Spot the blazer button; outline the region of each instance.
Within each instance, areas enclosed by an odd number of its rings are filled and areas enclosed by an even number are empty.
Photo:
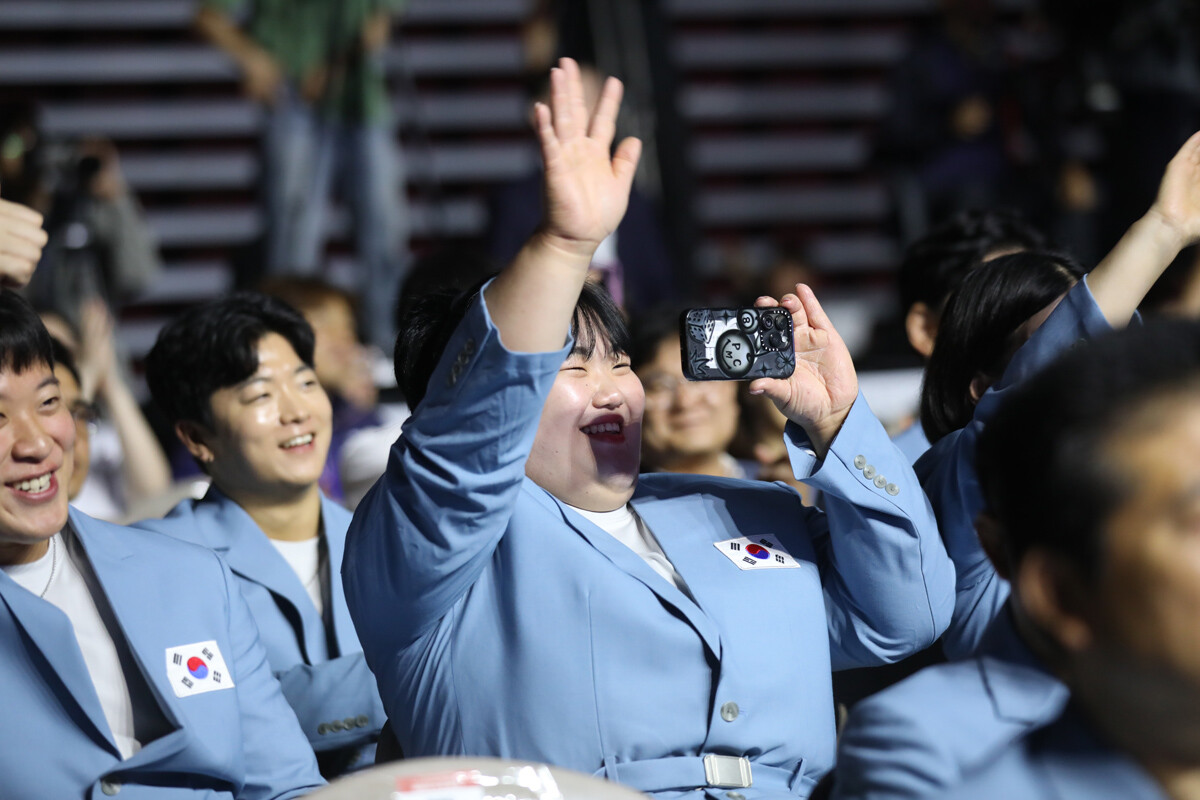
[[[326,723],[320,723],[317,728],[318,735],[326,735],[329,730],[329,725]]]
[[[463,352],[469,355],[473,354],[475,350],[475,343],[473,338],[468,338],[464,343],[463,348]]]
[[[329,725],[330,730],[337,732],[344,730],[344,726],[342,720],[333,720]]]
[[[874,480],[874,485],[880,489],[884,489],[888,482],[886,478],[882,475],[878,475]]]
[[[355,723],[357,727],[366,727],[369,723],[369,717],[365,715],[360,715],[355,719]]]
[[[721,716],[724,721],[729,722],[736,720],[740,712],[738,705],[734,702],[727,702],[721,706],[720,711]]]
[[[898,495],[900,490],[898,486],[894,483],[890,483],[886,486],[886,490],[888,494],[893,496]]]
[[[855,457],[853,461],[854,467],[861,470],[866,466],[867,460],[865,456],[860,454]]]
[[[121,784],[119,781],[106,779],[100,782],[100,788],[102,793],[107,796],[115,796],[121,791]]]
[[[867,480],[871,480],[875,478],[877,474],[876,468],[872,465],[868,464],[863,469],[863,475]]]

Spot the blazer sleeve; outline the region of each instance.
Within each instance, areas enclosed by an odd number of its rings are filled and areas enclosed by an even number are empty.
[[[316,665],[302,663],[275,674],[283,693],[298,718],[302,730],[313,750],[318,752],[372,743],[377,739],[386,717],[374,678],[363,656],[360,652],[338,657]]]
[[[892,443],[860,394],[822,463],[817,462],[800,427],[790,423],[785,433],[795,476],[823,491],[825,514],[811,514],[809,526],[821,573],[834,669],[894,662],[933,643],[948,623],[953,606],[954,572],[938,533],[933,513],[904,454]]]
[[[547,353],[525,354],[508,351],[500,341],[481,294],[451,338],[430,380],[428,389],[392,447],[386,473],[356,508],[348,533],[342,572],[348,605],[369,663],[375,668],[430,629],[466,594],[485,568],[508,525],[524,479],[524,471],[545,398],[570,347]],[[403,614],[390,613],[388,609],[404,609]]]
[[[1076,285],[1029,340],[1017,351],[1000,380],[982,395],[969,425],[937,442],[915,465],[915,470],[933,506],[946,547],[956,569],[955,610],[942,642],[946,656],[953,660],[964,658],[975,652],[991,622],[1001,610],[1009,594],[1008,583],[998,576],[976,536],[974,521],[984,504],[974,464],[979,436],[1012,390],[1077,342],[1111,330],[1084,280]]]
[[[285,699],[271,670],[252,615],[228,567],[214,554],[222,569],[229,612],[229,635],[232,646],[232,668],[236,682],[241,723],[244,781],[236,796],[240,800],[262,800],[299,797],[324,784],[312,750],[298,726],[294,712]]]
[[[830,797],[834,800],[917,800],[928,797],[960,780],[958,764],[950,754],[941,751],[939,731],[926,728],[926,721],[936,724],[937,720],[930,718],[937,706],[938,697],[926,697],[923,709],[895,707],[885,693],[861,700],[852,710],[838,741],[836,780]]]

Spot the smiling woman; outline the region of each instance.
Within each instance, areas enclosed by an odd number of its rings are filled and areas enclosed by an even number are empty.
[[[432,298],[407,322],[396,343],[396,372],[414,411],[392,449],[386,474],[357,506],[346,546],[346,598],[402,749],[407,756],[471,754],[534,759],[596,774],[665,796],[707,787],[738,788],[748,799],[803,797],[832,762],[834,719],[829,669],[877,663],[903,656],[935,640],[952,607],[953,574],[912,471],[860,399],[848,353],[808,287],[758,305],[784,308],[793,320],[798,368],[789,380],[760,379],[749,386],[771,398],[792,422],[785,434],[793,468],[825,491],[827,514],[803,507],[797,494],[784,486],[674,473],[637,475],[647,398],[630,366],[626,326],[603,290],[585,281],[591,256],[622,219],[641,147],[633,139],[611,148],[622,85],[610,78],[593,115],[586,110],[577,64],[567,58],[552,72],[550,104],[535,111],[545,167],[546,218],[506,270],[475,293]],[[869,456],[871,476],[848,466]],[[769,614],[771,625],[745,624]]]

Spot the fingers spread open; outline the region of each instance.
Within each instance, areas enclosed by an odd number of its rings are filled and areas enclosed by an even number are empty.
[[[623,92],[623,85],[619,80],[610,76],[605,83],[588,131],[589,136],[607,147],[611,145],[615,136],[616,124]]]

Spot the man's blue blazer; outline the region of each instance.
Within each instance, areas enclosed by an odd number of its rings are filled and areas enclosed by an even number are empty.
[[[150,695],[134,711],[158,733],[128,760],[121,760],[67,615],[0,572],[0,731],[0,795],[6,798],[98,798],[116,793],[123,798],[237,798],[243,800],[298,797],[322,783],[313,755],[269,668],[252,616],[227,567],[210,551],[148,532],[98,521],[72,509],[69,521],[134,662],[125,668],[136,699],[143,678]],[[234,687],[196,694],[177,696],[169,666],[171,652],[183,646],[214,641],[232,676]]]

